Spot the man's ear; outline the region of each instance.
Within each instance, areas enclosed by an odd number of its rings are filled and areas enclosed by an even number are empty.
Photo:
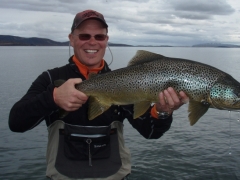
[[[73,45],[74,42],[73,41],[73,35],[71,33],[68,35],[69,41],[71,46],[73,47],[74,43]]]

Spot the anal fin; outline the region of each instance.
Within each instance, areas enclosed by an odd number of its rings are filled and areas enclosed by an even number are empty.
[[[151,104],[149,101],[141,101],[143,102],[139,102],[135,104],[134,105],[134,113],[133,118],[135,119],[142,115],[147,111]]]

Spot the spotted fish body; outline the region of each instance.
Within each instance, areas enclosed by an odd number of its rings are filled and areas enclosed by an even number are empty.
[[[222,71],[208,65],[193,61],[181,59],[165,57],[161,55],[141,50],[137,52],[137,53],[129,63],[128,67],[116,70],[100,75],[96,75],[88,80],[76,85],[76,89],[84,93],[89,96],[89,110],[88,114],[90,121],[105,111],[113,104],[118,105],[134,104],[134,119],[146,112],[151,103],[156,103],[158,100],[158,93],[169,87],[173,87],[178,92],[183,91],[190,97],[189,106],[189,119],[191,125],[195,124],[202,115],[207,111],[209,107],[220,109],[235,110],[240,110],[240,84],[228,74]]]

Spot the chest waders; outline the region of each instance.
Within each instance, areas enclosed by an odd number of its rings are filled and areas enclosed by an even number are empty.
[[[53,180],[121,180],[131,172],[130,153],[129,149],[125,146],[123,136],[123,125],[121,122],[117,121],[112,122],[110,126],[80,126],[67,124],[62,121],[56,121],[48,127],[48,141],[46,157],[47,163],[47,167],[46,176]]]

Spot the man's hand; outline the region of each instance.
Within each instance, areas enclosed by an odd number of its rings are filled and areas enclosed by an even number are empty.
[[[156,108],[158,112],[169,112],[167,113],[172,114],[173,111],[176,110],[184,104],[188,103],[189,99],[187,95],[182,91],[178,92],[180,93],[178,95],[172,87],[170,87],[168,88],[162,92],[159,93],[159,101],[160,102],[156,103]]]
[[[73,79],[70,79],[68,80],[63,84],[59,87],[54,89],[53,95],[55,103],[61,108],[67,111],[74,111],[78,109],[87,101],[88,97],[83,93],[79,91],[75,88],[75,84],[81,83],[83,79],[77,78]]]

